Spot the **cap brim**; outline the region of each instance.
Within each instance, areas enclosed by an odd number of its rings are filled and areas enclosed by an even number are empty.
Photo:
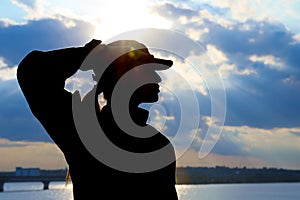
[[[160,59],[158,58],[154,58],[153,61],[153,63],[157,63],[159,65],[154,65],[154,69],[157,70],[164,70],[168,69],[173,65],[173,61],[171,60]]]

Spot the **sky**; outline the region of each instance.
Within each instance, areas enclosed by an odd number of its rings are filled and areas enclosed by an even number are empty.
[[[294,169],[300,169],[300,48],[299,3],[295,0],[243,0],[237,1],[221,0],[151,1],[145,0],[111,1],[93,0],[78,1],[64,0],[2,0],[0,7],[0,151],[1,158],[0,171],[13,171],[17,166],[36,167],[51,169],[63,168],[67,166],[62,154],[30,111],[16,79],[16,70],[19,63],[26,54],[35,49],[44,51],[73,46],[82,46],[93,38],[104,41],[114,36],[124,32],[142,28],[153,28],[173,31],[202,46],[201,52],[195,52],[195,48],[183,53],[183,57],[202,71],[202,76],[193,69],[192,65],[173,55],[157,52],[157,55],[174,58],[174,74],[165,72],[162,74],[164,85],[161,96],[160,104],[150,107],[151,123],[171,139],[180,154],[177,162],[177,166],[214,166],[219,165],[231,167],[270,167]],[[203,158],[199,159],[199,151],[205,140],[212,143],[212,150]],[[183,40],[174,40],[169,45],[171,49],[184,49],[189,48]],[[212,104],[217,111],[227,110],[223,120],[212,115]],[[187,115],[183,119],[178,102],[183,99]],[[198,125],[197,127],[187,126],[180,130],[179,137],[175,137],[180,123]],[[213,95],[221,91],[226,94],[226,101]],[[209,87],[219,76],[221,81],[218,86]],[[189,103],[189,95],[195,95],[196,103]],[[206,138],[207,131],[211,128],[215,133]],[[215,68],[207,74],[205,66]],[[200,108],[200,116],[193,111]],[[190,88],[185,88],[184,80]],[[168,42],[172,38],[165,38]]]

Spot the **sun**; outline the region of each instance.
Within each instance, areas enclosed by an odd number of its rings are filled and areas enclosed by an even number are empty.
[[[105,40],[120,33],[136,29],[145,28],[162,28],[166,29],[171,28],[172,23],[169,21],[152,12],[150,7],[154,5],[149,1],[145,0],[131,0],[121,1],[113,0],[109,0],[99,5],[101,8],[98,14],[100,20],[96,24],[96,30],[94,34],[94,38]]]

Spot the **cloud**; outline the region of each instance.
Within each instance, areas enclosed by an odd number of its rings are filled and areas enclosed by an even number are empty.
[[[214,6],[224,8],[228,8],[232,18],[243,22],[247,20],[248,19],[259,19],[267,17],[264,15],[259,15],[258,11],[259,7],[263,4],[259,3],[259,0],[250,1],[248,0],[243,0],[233,3],[229,0],[212,0],[211,3]]]
[[[17,67],[10,68],[6,67],[7,68],[1,68],[0,66],[0,80],[4,81],[13,80],[11,79],[16,79],[16,75]]]
[[[23,9],[23,10],[27,12],[27,18],[30,19],[41,18],[42,16],[46,16],[46,12],[47,13],[43,6],[44,2],[45,1],[39,0],[11,0],[12,3],[18,6]]]
[[[44,169],[62,169],[67,167],[67,164],[63,156],[62,152],[58,149],[56,145],[52,143],[40,142],[13,141],[4,138],[0,138],[0,154],[6,156],[1,160],[4,161],[0,163],[0,167],[1,171],[14,171],[16,166],[29,167],[38,167]]]
[[[237,9],[250,9],[243,6],[249,4],[251,9],[255,5],[249,1],[243,1],[233,5],[228,1],[223,1],[218,4],[213,2],[210,7],[200,3],[196,6],[190,7],[184,7],[179,3],[173,3],[161,4],[156,11],[159,15],[175,20],[176,22],[173,28],[180,30],[190,30],[184,34],[193,38],[199,38],[198,42],[207,49],[207,53],[217,65],[225,84],[227,100],[227,109],[226,124],[240,126],[244,125],[262,128],[287,127],[297,126],[300,119],[300,115],[295,109],[300,107],[300,96],[297,83],[300,79],[299,62],[300,44],[294,41],[299,37],[292,32],[282,23],[262,17],[247,17],[243,20],[235,20],[231,17],[228,17],[229,5]],[[227,26],[220,23],[223,21],[228,21]],[[206,27],[210,32],[202,32]],[[199,67],[204,64],[199,62]],[[202,58],[198,55],[198,59]]]
[[[209,160],[214,167],[214,165],[239,166],[242,164],[242,166],[268,166],[297,169],[300,165],[298,157],[300,156],[300,148],[299,144],[300,140],[300,128],[280,128],[268,129],[256,128],[245,126],[224,126],[221,136],[216,144],[208,156],[209,158],[199,159],[199,151],[204,139],[203,130],[205,133],[205,129],[199,129],[197,136],[192,145],[183,155],[183,157],[189,157],[179,161],[179,165],[184,165],[188,166],[195,165],[202,166],[207,164],[205,161]],[[217,157],[221,160],[215,161],[209,159],[215,157]],[[207,121],[203,121],[207,126]]]
[[[38,0],[11,0],[11,2],[26,9],[35,9],[37,6],[39,2]]]
[[[279,70],[279,71],[284,69],[284,63],[282,63],[278,57],[274,57],[273,55],[262,55],[264,56],[251,55],[249,58],[250,61],[255,63],[256,62],[260,62],[267,66],[271,69]]]
[[[86,43],[90,40],[92,35],[95,28],[94,26],[86,22],[80,20],[65,18],[67,17],[60,17],[66,21],[71,21],[74,23],[71,27],[66,25],[63,20],[55,19],[49,19],[33,20],[29,21],[25,24],[21,24],[5,26],[0,26],[0,36],[1,34],[0,43],[1,43],[0,50],[0,56],[5,59],[5,61],[8,67],[12,67],[18,64],[25,55],[31,51],[35,49],[40,50],[48,50],[72,46],[84,45]]]
[[[300,155],[300,146],[298,145],[300,141],[300,137],[294,133],[300,131],[300,128],[282,128],[266,129],[254,128],[245,126],[239,127],[233,127],[225,126],[223,129],[223,133],[221,138],[216,146],[215,152],[224,155],[224,152],[226,152],[226,148],[222,149],[223,141],[228,141],[234,144],[239,144],[240,147],[238,151],[242,154],[244,153],[251,156],[267,161],[274,166],[283,166],[288,163],[295,168],[300,165],[299,159],[297,159]]]
[[[240,71],[236,65],[232,64],[229,64],[225,63],[221,65],[219,69],[222,76],[223,80],[230,79],[230,76],[233,75],[257,75],[257,71],[255,69],[251,68],[241,69]],[[227,83],[227,88],[229,84],[230,83]]]
[[[229,0],[221,1],[214,0],[201,3],[190,1],[173,1],[173,3],[158,4],[152,7],[152,12],[173,22],[173,27],[201,44],[205,52],[181,52],[180,48],[185,44],[185,40],[177,41],[175,37],[168,40],[169,44],[175,46],[184,58],[200,66],[211,66],[213,60],[225,83],[227,96],[227,109],[226,124],[220,139],[210,155],[202,160],[197,159],[199,148],[203,141],[208,125],[208,120],[211,110],[210,94],[204,79],[212,79],[217,75],[212,73],[207,76],[202,76],[194,72],[188,64],[175,59],[174,68],[179,75],[169,80],[178,80],[165,85],[162,91],[170,95],[161,95],[164,111],[159,107],[153,107],[153,123],[159,128],[165,123],[163,130],[170,138],[174,137],[180,123],[180,110],[178,110],[178,99],[171,93],[171,89],[177,88],[178,95],[186,96],[192,90],[187,86],[192,86],[199,103],[201,114],[199,125],[192,128],[188,126],[182,133],[187,135],[174,142],[180,148],[196,133],[196,138],[191,147],[179,161],[179,165],[212,166],[218,165],[237,166],[269,166],[293,168],[299,168],[299,131],[299,120],[300,96],[299,92],[300,78],[299,66],[300,60],[299,55],[300,51],[299,34],[292,32],[286,25],[268,17],[268,13],[262,13],[263,4],[244,0],[234,4]],[[13,1],[28,12],[27,20],[21,24],[8,19],[0,19],[0,91],[1,95],[0,104],[0,138],[7,138],[0,141],[0,155],[8,155],[8,161],[0,164],[6,169],[14,167],[20,163],[24,163],[27,167],[43,163],[48,164],[46,157],[57,166],[63,166],[64,162],[55,150],[55,145],[41,126],[31,113],[15,79],[15,73],[16,67],[22,58],[33,49],[46,50],[82,45],[90,40],[95,27],[88,22],[72,17],[59,14],[50,8],[46,11],[40,1],[13,0]],[[85,84],[82,79],[72,80],[86,91],[93,84]],[[182,123],[193,124],[198,116],[191,116]],[[187,110],[195,110],[195,106],[189,104]],[[186,78],[190,85],[184,84],[181,80]],[[32,157],[38,158],[35,162]]]
[[[76,90],[78,90],[82,100],[84,97],[84,96],[92,90],[96,84],[96,83],[93,79],[93,74],[94,76],[93,70],[85,71],[78,70],[75,74],[66,80],[65,85],[65,89],[73,94]]]
[[[208,92],[206,84],[202,74],[201,75],[201,70],[198,69],[198,61],[194,61],[192,56],[185,59],[187,60],[184,62],[179,61],[171,58],[171,60],[174,60],[174,66],[167,72],[161,72],[162,78],[163,76],[164,81],[162,85],[164,88],[162,90],[167,89],[170,91],[176,91],[181,92],[188,91],[192,90],[198,93],[198,92],[207,97],[208,93]],[[211,66],[213,64],[208,62],[207,64],[206,62],[207,67]],[[204,62],[205,57],[204,56],[202,62]]]
[[[1,94],[0,105],[0,137],[12,140],[19,140],[40,141],[53,142],[39,123],[32,114],[19,87],[16,78],[16,70],[19,63],[26,54],[35,49],[40,50],[49,50],[73,46],[83,45],[90,40],[94,30],[94,26],[86,22],[61,16],[66,20],[70,20],[74,22],[74,26],[67,26],[62,20],[56,19],[49,19],[31,20],[24,24],[12,24],[0,26],[0,44],[1,42],[0,51],[0,90]],[[33,1],[26,6],[34,6]]]
[[[299,15],[297,11],[299,10],[298,2],[294,0],[288,0],[290,1],[283,0],[279,0],[275,2],[270,0],[260,1],[262,0],[244,0],[237,2],[233,3],[229,0],[207,0],[206,2],[216,8],[221,8],[227,11],[225,15],[236,21],[243,22],[250,20],[263,21],[267,20],[272,21],[277,21],[286,24],[286,27],[295,31],[299,31],[299,28],[297,27],[297,23],[299,20]]]
[[[174,4],[170,3],[167,3],[163,4],[159,4],[152,7],[152,11],[156,13],[163,14],[161,15],[172,20],[175,19],[180,19],[181,21],[180,17],[184,16],[187,18],[191,18],[197,14],[197,11],[188,8],[184,8],[176,7]]]
[[[6,62],[5,64],[5,61],[3,57],[0,57],[0,69],[3,68],[9,67],[8,66]]]
[[[244,63],[241,64],[249,63],[248,56],[255,55],[271,55],[278,59],[283,59],[281,60],[285,65],[290,65],[289,59],[292,59],[291,56],[295,57],[291,52],[298,53],[300,46],[298,45],[290,45],[297,37],[297,35],[288,30],[282,23],[274,21],[266,20],[248,19],[242,23],[238,21],[230,21],[230,26],[225,26],[218,22],[227,20],[231,20],[226,18],[226,14],[218,11],[217,7],[210,7],[210,10],[202,4],[199,4],[199,10],[188,8],[183,8],[169,3],[167,4],[161,5],[155,10],[158,14],[167,18],[171,18],[177,22],[173,28],[181,30],[190,30],[187,35],[196,35],[203,32],[204,28],[210,31],[202,33],[199,41],[204,45],[210,45],[225,53],[228,59],[234,61],[238,59],[237,56],[244,58]],[[239,7],[239,4],[233,5]],[[181,19],[185,19],[183,23]],[[196,18],[199,20],[194,20]]]
[[[207,28],[202,29],[204,30],[196,30],[192,28],[188,28],[185,32],[188,36],[194,40],[200,40],[200,39],[204,33],[209,33],[209,29]]]
[[[177,166],[182,167],[190,166],[195,167],[203,166],[204,167],[226,166],[231,167],[240,167],[247,166],[248,168],[252,168],[273,167],[270,163],[258,158],[249,156],[237,156],[223,155],[212,153],[211,153],[203,159],[199,159],[198,155],[198,151],[194,149],[190,149],[184,153],[177,161]],[[285,167],[290,168],[290,165]],[[283,166],[278,166],[281,167]]]
[[[300,34],[296,34],[293,36],[294,42],[290,43],[292,44],[299,43],[300,41]]]
[[[197,12],[195,8],[180,7],[170,3],[160,7],[157,11],[160,15],[178,22],[172,27],[181,30],[189,30],[184,33],[194,39],[198,39],[199,43],[206,47],[208,53],[218,66],[226,85],[228,102],[227,106],[226,127],[223,134],[228,133],[229,127],[237,127],[236,133],[230,132],[229,136],[221,138],[213,150],[213,154],[226,157],[234,163],[239,158],[251,158],[263,162],[265,166],[284,166],[290,168],[298,168],[300,164],[297,160],[299,149],[296,145],[299,139],[292,136],[294,127],[299,127],[300,114],[294,109],[300,108],[299,80],[300,75],[298,66],[300,62],[298,58],[300,47],[296,41],[297,35],[288,30],[283,24],[264,18],[245,18],[242,24],[240,20],[228,21],[228,26],[220,24],[222,20],[215,20],[213,16],[218,15],[211,10],[201,6]],[[270,142],[270,147],[266,153],[262,142],[250,150],[246,139],[242,141],[240,137],[244,136],[242,130],[247,131],[249,137],[254,136],[253,140],[265,140],[268,135],[275,138]],[[198,129],[199,135],[196,139],[201,144],[205,130],[205,125]],[[294,140],[294,141],[290,148],[285,147]],[[206,14],[201,16],[201,8]],[[205,27],[209,32],[202,32]],[[256,132],[262,133],[258,137]],[[206,102],[206,108],[210,105]],[[201,120],[200,124],[206,123]],[[200,60],[201,56],[196,56]],[[291,139],[282,139],[286,137]],[[219,15],[219,19],[223,17]]]
[[[294,76],[292,75],[286,78],[282,79],[282,81],[284,84],[293,86],[298,87],[300,86],[300,80],[299,80]]]
[[[0,104],[0,138],[6,138],[14,141],[19,140],[36,141],[40,141],[53,142],[42,127],[32,114],[24,97],[18,86],[17,80],[14,78],[10,80],[0,80],[0,91],[1,95]],[[9,70],[14,70],[17,68],[13,68]],[[10,68],[5,68],[8,70]]]
[[[13,20],[6,18],[0,18],[0,27],[7,27],[13,25],[17,25],[20,23],[18,23]]]
[[[208,44],[206,47],[208,55],[211,56],[211,57],[215,64],[217,64],[217,65],[228,61],[228,59],[226,55],[221,51],[217,49],[214,45]]]
[[[2,57],[0,57],[0,81],[3,80],[1,81],[6,81],[14,79],[16,79],[16,74],[17,68],[16,66],[11,68],[9,68],[7,63],[6,63],[4,58]]]

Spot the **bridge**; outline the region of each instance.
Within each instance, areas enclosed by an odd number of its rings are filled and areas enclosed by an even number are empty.
[[[14,182],[42,182],[43,184],[43,189],[48,191],[50,182],[61,181],[66,181],[66,176],[0,176],[0,192],[3,192],[4,190],[4,185],[5,183]]]
[[[62,181],[71,180],[70,175],[67,169],[49,170],[45,170],[37,168],[28,168],[16,167],[16,168],[15,172],[0,172],[0,192],[4,192],[4,184],[10,182],[39,182],[43,183],[43,189],[48,191],[50,182],[58,181]]]
[[[0,192],[3,192],[4,190],[4,184],[10,182],[42,182],[43,184],[43,189],[48,191],[50,182],[59,181],[66,181],[66,176],[3,176],[1,177],[0,178]]]

